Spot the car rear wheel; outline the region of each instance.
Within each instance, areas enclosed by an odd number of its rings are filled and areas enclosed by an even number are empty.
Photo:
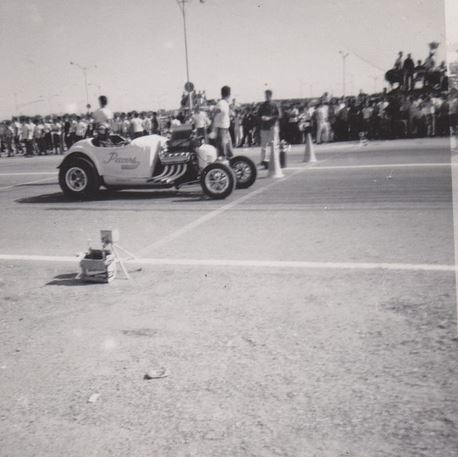
[[[100,186],[100,179],[96,170],[92,163],[82,158],[74,158],[63,163],[59,171],[59,184],[64,194],[68,197],[76,199],[84,199],[92,197],[96,195]]]
[[[231,168],[224,164],[220,163],[212,163],[205,168],[202,172],[201,179],[201,186],[206,195],[213,199],[224,199],[232,193],[236,184],[236,178]]]
[[[257,169],[255,164],[252,160],[247,157],[243,156],[236,156],[230,160],[230,165],[236,177],[236,187],[240,189],[247,188],[254,184],[256,180],[257,176]]]

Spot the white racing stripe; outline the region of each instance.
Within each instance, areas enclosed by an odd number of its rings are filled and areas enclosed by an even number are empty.
[[[54,175],[53,177],[49,178],[45,178],[43,179],[25,182],[11,185],[3,187],[0,187],[0,191],[6,191],[14,188],[23,186],[27,185],[36,184],[38,183],[50,181],[55,179]]]
[[[259,195],[278,183],[283,182],[289,178],[297,174],[299,172],[295,172],[284,178],[276,180],[265,186],[251,192],[202,216],[168,235],[145,247],[139,254],[142,255],[153,249],[156,249],[167,244],[190,231],[215,218],[221,214],[240,204],[256,195]],[[307,169],[303,168],[300,171]]]
[[[4,173],[0,173],[0,176],[7,176],[5,177],[14,176],[24,176],[43,175],[56,175],[57,177],[57,172],[55,171],[51,171],[53,172],[20,172]]]
[[[292,261],[260,260],[235,260],[213,259],[195,259],[151,258],[137,258],[128,261],[129,264],[137,265],[170,266],[211,267],[229,267],[252,268],[305,269],[346,270],[373,270],[406,271],[445,272],[453,272],[457,271],[456,265],[436,264],[423,264],[372,262],[338,262]],[[78,262],[79,256],[62,256],[28,255],[0,254],[0,261],[48,262]]]
[[[317,171],[324,170],[337,170],[368,169],[389,168],[387,169],[406,168],[416,168],[447,167],[451,167],[451,163],[409,163],[405,164],[378,164],[356,165],[347,165],[325,166],[320,166],[319,164],[315,164],[315,166],[307,168],[307,170]],[[303,167],[289,167],[285,169],[289,170],[303,170],[305,166]]]

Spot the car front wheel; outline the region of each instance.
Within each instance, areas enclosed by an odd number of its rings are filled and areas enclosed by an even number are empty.
[[[212,163],[203,170],[201,176],[201,186],[206,195],[213,199],[224,199],[232,193],[236,184],[236,178],[231,168],[224,164],[220,163]]]
[[[84,199],[92,197],[96,195],[100,186],[100,180],[96,169],[89,161],[82,158],[74,158],[63,163],[59,171],[59,184],[64,194],[68,197],[76,199]]]

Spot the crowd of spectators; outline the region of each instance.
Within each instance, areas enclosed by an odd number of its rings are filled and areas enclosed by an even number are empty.
[[[316,143],[365,139],[387,139],[425,137],[448,135],[451,129],[455,132],[458,106],[458,92],[453,89],[449,92],[407,93],[398,91],[367,95],[361,92],[358,96],[332,97],[326,93],[315,99],[287,101],[277,101],[280,111],[280,139],[292,144],[304,143],[309,132]],[[62,154],[75,142],[94,135],[94,121],[91,113],[81,115],[16,117],[0,123],[0,152],[6,156],[22,155],[26,156],[56,154]],[[190,121],[203,136],[211,134],[214,103],[205,101],[190,111],[186,109],[168,113],[144,112],[115,113],[111,125],[111,132],[131,139],[150,134],[164,134],[172,127]],[[258,114],[259,104],[239,104],[233,99],[231,106],[230,133],[234,147],[247,147],[260,145],[260,119]]]

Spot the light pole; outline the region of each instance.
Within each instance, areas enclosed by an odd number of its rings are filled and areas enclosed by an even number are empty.
[[[377,91],[377,87],[378,77],[376,76],[371,77],[373,78],[374,82],[374,95]]]
[[[83,66],[75,62],[71,61],[70,60],[70,64],[76,66],[82,70],[83,71],[85,88],[86,98],[86,107],[89,108],[89,95],[88,91],[87,72],[88,70],[93,68],[97,68],[97,66],[96,65],[88,66]]]
[[[17,115],[21,114],[19,112],[19,105],[20,107],[18,100],[18,92],[14,92],[13,94],[15,107],[15,114]],[[20,93],[22,93],[21,91]]]
[[[343,52],[345,51],[340,50],[339,53],[342,57],[342,82],[343,96],[345,96],[346,90],[346,59],[348,58],[349,54],[348,52]]]
[[[185,48],[186,70],[186,74],[187,82],[191,81],[190,80],[189,68],[188,45],[187,34],[186,11],[186,5],[191,1],[189,0],[176,0],[178,6],[182,15],[183,20],[184,40]],[[200,0],[200,3],[205,3],[205,0]]]

